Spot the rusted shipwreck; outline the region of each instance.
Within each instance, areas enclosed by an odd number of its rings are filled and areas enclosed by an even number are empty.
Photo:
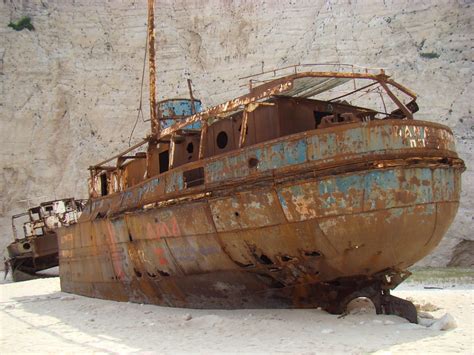
[[[44,202],[39,205],[29,209],[23,213],[12,216],[12,229],[14,241],[7,246],[8,255],[9,255],[7,270],[11,269],[13,281],[20,281],[37,277],[38,272],[54,267],[58,266],[58,247],[57,236],[55,230],[60,227],[70,225],[76,223],[86,201],[70,198],[64,199]],[[21,225],[23,232],[23,236],[18,236],[18,226]]]
[[[453,135],[447,126],[413,119],[418,108],[415,94],[393,80],[382,71],[358,70],[328,72],[311,70],[309,66],[298,66],[249,78],[249,93],[203,111],[195,98],[168,100],[155,104],[153,29],[149,27],[151,133],[145,140],[114,157],[91,167],[90,199],[78,223],[59,230],[61,290],[93,297],[180,307],[204,308],[321,307],[332,313],[342,313],[350,300],[361,296],[371,298],[379,313],[399,314],[416,323],[416,310],[410,302],[391,296],[389,292],[408,276],[407,269],[435,248],[453,220],[459,204],[460,177],[465,165],[456,153]]]

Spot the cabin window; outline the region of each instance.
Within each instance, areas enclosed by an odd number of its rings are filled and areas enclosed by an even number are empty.
[[[228,137],[226,132],[222,131],[217,135],[217,137],[216,141],[218,148],[223,149],[227,146],[228,142]]]
[[[315,127],[317,129],[321,122],[323,117],[333,114],[329,112],[314,111]]]
[[[203,166],[198,168],[193,169],[186,171],[184,171],[183,174],[184,181],[186,188],[202,185],[204,182],[204,170]]]
[[[107,177],[106,173],[104,173],[100,175],[101,192],[101,196],[105,196],[108,195],[108,190]]]
[[[167,150],[160,153],[159,154],[159,170],[160,174],[165,172],[168,171],[169,167],[169,150]]]

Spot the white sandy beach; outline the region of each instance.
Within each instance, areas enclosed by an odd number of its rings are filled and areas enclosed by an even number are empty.
[[[416,304],[428,305],[427,309],[441,308],[430,312],[436,319],[448,312],[455,318],[457,325],[456,329],[440,331],[421,325],[411,324],[399,317],[373,314],[363,311],[340,318],[320,310],[191,310],[98,300],[60,292],[59,277],[15,283],[0,284],[0,350],[1,354],[18,353],[158,353],[166,354],[187,353],[285,353],[308,354],[331,353],[460,353],[473,354],[473,285],[448,285],[441,289],[425,289],[420,285],[410,285],[399,288],[394,294],[403,298],[411,297]]]

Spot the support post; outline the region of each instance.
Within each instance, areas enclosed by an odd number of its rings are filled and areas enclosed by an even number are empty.
[[[189,92],[190,97],[191,101],[191,111],[193,115],[196,113],[194,102],[195,102],[192,89],[192,83],[191,79],[188,78],[187,81]]]
[[[202,125],[200,140],[199,151],[198,160],[203,159],[205,152],[205,141],[207,133],[208,128],[208,124],[206,120],[202,121]]]
[[[408,119],[413,119],[413,115],[411,111],[398,99],[388,87],[386,83],[383,81],[379,81],[380,84],[385,90],[390,97],[395,103],[399,108],[405,115]]]
[[[239,148],[242,148],[245,143],[246,135],[247,131],[248,119],[249,112],[247,111],[247,107],[244,107],[243,113],[243,117],[241,125],[241,129],[239,143]]]

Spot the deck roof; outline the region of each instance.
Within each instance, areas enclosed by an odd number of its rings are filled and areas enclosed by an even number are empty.
[[[274,95],[308,98],[325,92],[343,84],[350,80],[357,79],[364,79],[373,81],[386,80],[389,78],[384,74],[346,73],[340,72],[303,72],[284,76],[279,78],[268,81],[258,86],[253,87],[248,94],[239,97],[218,105],[212,107],[189,117],[185,120],[162,130],[159,137],[160,139],[169,137],[172,133],[198,121],[204,121],[212,117],[225,117],[235,112],[240,110],[246,105],[256,102],[260,102]]]

